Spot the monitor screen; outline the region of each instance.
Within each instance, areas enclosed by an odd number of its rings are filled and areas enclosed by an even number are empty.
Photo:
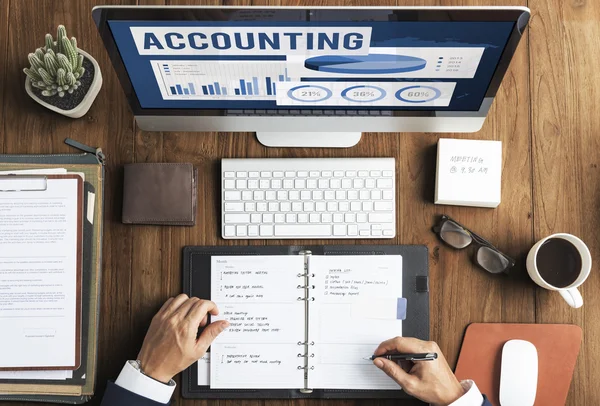
[[[158,109],[363,109],[477,111],[480,107],[514,26],[511,21],[391,21],[388,14],[383,22],[381,18],[367,18],[362,21],[344,21],[331,10],[308,12],[304,10],[288,10],[285,18],[257,19],[240,17],[210,20],[108,20],[108,24],[141,108]]]

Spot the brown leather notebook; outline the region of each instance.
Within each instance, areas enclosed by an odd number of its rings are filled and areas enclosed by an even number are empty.
[[[500,406],[499,399],[499,393],[502,347],[508,341],[514,339],[520,339],[528,341],[535,345],[538,353],[538,382],[535,406],[556,406],[565,404],[567,397],[582,339],[582,331],[580,326],[556,324],[513,324],[491,323],[473,323],[467,328],[455,373],[459,380],[470,379],[474,380],[482,393],[486,395],[494,406]]]

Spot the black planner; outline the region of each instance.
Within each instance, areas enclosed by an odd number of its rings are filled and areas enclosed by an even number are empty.
[[[279,257],[291,255],[300,256],[307,259],[299,263],[305,268],[293,271],[298,278],[298,299],[307,305],[306,318],[310,314],[308,310],[314,298],[310,290],[315,282],[309,276],[315,276],[310,267],[308,259],[324,256],[375,256],[387,255],[401,256],[402,292],[398,292],[398,320],[402,316],[402,335],[429,340],[429,299],[428,252],[426,246],[362,245],[338,245],[334,246],[285,246],[185,247],[183,251],[183,281],[184,293],[201,298],[211,298],[212,275],[213,257],[246,256],[270,256]],[[298,340],[298,368],[304,372],[304,385],[282,389],[212,388],[208,385],[198,385],[198,364],[194,364],[183,373],[182,393],[185,398],[219,399],[279,399],[310,398],[332,399],[369,398],[410,398],[404,391],[387,389],[355,389],[345,388],[315,389],[311,388],[309,376],[315,373],[311,357],[311,343],[308,339]],[[399,304],[403,301],[402,312]]]

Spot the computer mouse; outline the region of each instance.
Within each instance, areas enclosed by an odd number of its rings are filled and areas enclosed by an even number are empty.
[[[538,356],[536,348],[532,343],[524,340],[510,340],[505,343],[502,350],[500,385],[499,400],[501,406],[533,406],[536,398],[538,375]]]

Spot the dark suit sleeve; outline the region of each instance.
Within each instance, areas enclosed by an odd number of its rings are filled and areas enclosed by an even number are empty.
[[[102,401],[101,406],[164,406],[166,405],[143,397],[124,389],[112,382],[108,382],[108,384]]]
[[[482,405],[483,406],[492,406],[492,405],[489,401],[485,395],[483,395],[484,401]]]

